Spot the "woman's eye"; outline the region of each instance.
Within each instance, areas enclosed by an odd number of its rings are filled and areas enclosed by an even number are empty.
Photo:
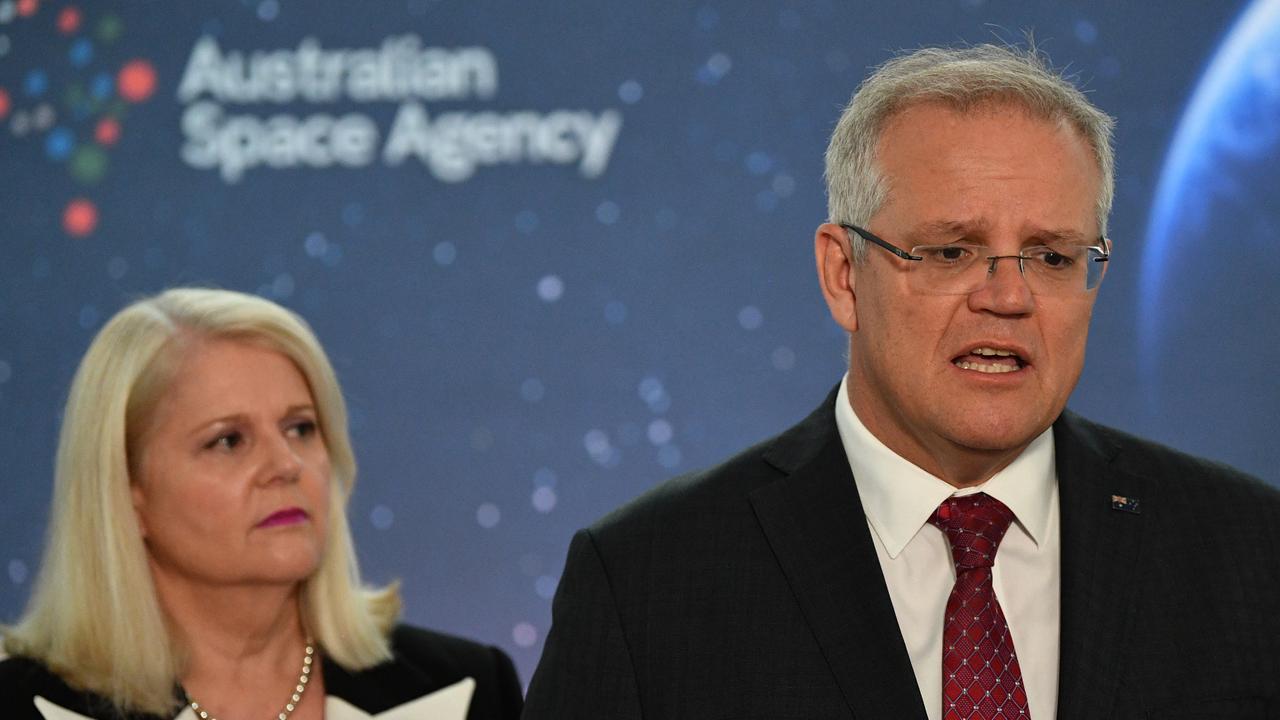
[[[206,449],[231,450],[242,444],[243,436],[238,432],[229,432],[218,436],[205,445]]]
[[[317,430],[317,425],[315,421],[309,420],[294,423],[290,428],[290,433],[294,436],[300,438],[306,438],[314,435]]]

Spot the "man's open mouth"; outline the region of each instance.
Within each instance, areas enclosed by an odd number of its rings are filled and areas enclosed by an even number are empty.
[[[1027,364],[1015,351],[1002,348],[986,346],[980,346],[974,348],[967,353],[952,359],[953,364],[962,369],[992,374],[1015,372],[1023,368]]]

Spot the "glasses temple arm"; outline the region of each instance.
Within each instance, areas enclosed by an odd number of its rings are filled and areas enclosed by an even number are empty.
[[[923,261],[922,257],[914,255],[885,241],[869,231],[853,225],[841,224],[842,227],[857,234],[866,240],[875,244],[905,260],[916,261]]]

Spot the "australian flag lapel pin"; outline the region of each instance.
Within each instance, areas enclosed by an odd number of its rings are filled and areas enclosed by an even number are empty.
[[[1111,495],[1111,508],[1114,510],[1122,511],[1134,514],[1141,514],[1141,504],[1139,498],[1117,495]]]

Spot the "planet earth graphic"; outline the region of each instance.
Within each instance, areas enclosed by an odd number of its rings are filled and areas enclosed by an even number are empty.
[[[1180,122],[1164,166],[1149,221],[1141,271],[1140,359],[1146,408],[1159,437],[1189,451],[1219,457],[1230,456],[1233,463],[1276,484],[1280,479],[1280,375],[1273,367],[1280,352],[1280,60],[1280,0],[1255,0],[1240,16],[1212,58]]]

